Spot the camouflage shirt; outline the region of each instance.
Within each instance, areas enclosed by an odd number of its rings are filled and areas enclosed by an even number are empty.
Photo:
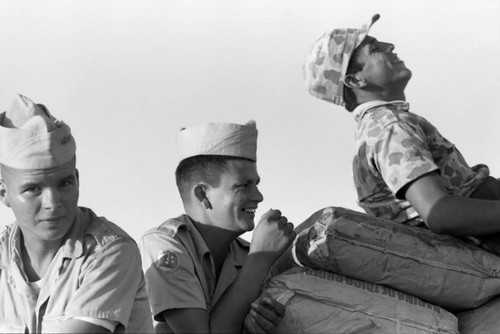
[[[483,182],[489,174],[489,169],[484,164],[470,167],[456,147],[439,133],[437,129],[424,118],[410,112],[408,103],[401,101],[386,102],[382,101],[371,101],[357,107],[353,112],[357,125],[355,136],[355,149],[353,163],[354,182],[358,196],[358,203],[368,214],[415,226],[426,226],[409,202],[405,200],[400,190],[413,181],[429,172],[438,171],[442,177],[449,193],[468,197],[479,184]]]

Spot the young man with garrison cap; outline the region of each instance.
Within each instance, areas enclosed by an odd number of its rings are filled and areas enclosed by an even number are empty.
[[[134,241],[122,230],[102,217],[97,217],[90,209],[78,207],[79,184],[75,153],[76,145],[69,127],[63,122],[54,118],[43,105],[36,104],[26,97],[18,95],[9,110],[0,115],[0,200],[13,211],[16,221],[0,233],[0,333],[98,333],[115,332],[147,333],[153,330],[138,248]]]
[[[315,97],[344,107],[352,113],[357,124],[355,135],[355,152],[353,162],[353,173],[359,204],[368,214],[415,226],[426,226],[436,233],[444,233],[459,236],[474,236],[481,239],[484,248],[499,251],[498,242],[489,236],[500,233],[500,184],[498,180],[490,176],[488,167],[484,165],[470,167],[455,146],[440,134],[436,128],[424,118],[411,112],[405,97],[405,88],[412,74],[405,64],[394,52],[394,44],[380,41],[368,35],[371,25],[379,19],[379,14],[372,17],[371,22],[360,29],[335,29],[320,36],[312,46],[304,68],[304,75],[307,89]]]
[[[277,210],[270,210],[264,214],[255,229],[250,244],[238,237],[245,232],[253,230],[255,212],[263,197],[258,188],[260,179],[256,166],[257,128],[253,121],[243,125],[227,123],[210,123],[183,129],[178,133],[178,143],[180,154],[180,162],[176,170],[176,181],[185,210],[185,214],[167,221],[146,233],[141,239],[140,244],[148,292],[157,332],[202,333],[240,333],[244,327],[251,332],[272,332],[284,314],[284,307],[268,296],[259,297],[260,289],[272,264],[292,242],[295,237],[292,224]]]

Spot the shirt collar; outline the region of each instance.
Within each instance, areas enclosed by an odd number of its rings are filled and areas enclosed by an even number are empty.
[[[186,215],[182,215],[181,218],[184,224],[190,232],[190,234],[194,244],[199,257],[202,258],[206,253],[210,252],[210,251],[203,238],[197,229],[190,217]]]
[[[244,262],[245,262],[249,247],[247,242],[240,238],[236,238],[230,245],[228,254],[225,259],[231,258],[234,266],[239,267],[243,266]],[[210,251],[204,240],[202,236],[197,229],[190,217],[184,214],[181,219],[182,219],[182,225],[186,226],[190,232],[192,239],[199,257],[202,258],[205,254],[210,252]]]
[[[366,102],[357,106],[353,111],[353,115],[356,122],[359,122],[360,119],[364,117],[368,110],[378,107],[386,105],[392,105],[396,106],[399,111],[409,111],[409,102],[399,100],[391,101],[374,100],[372,101]]]
[[[232,256],[233,262],[236,267],[242,267],[244,264],[248,254],[249,248],[249,244],[244,240],[240,238],[238,238],[230,245]]]
[[[86,223],[89,223],[93,220],[89,216],[92,212],[89,210],[83,210],[79,208],[74,222],[72,226],[68,232],[62,246],[63,250],[63,258],[76,258],[80,257],[83,253],[83,245],[84,243]]]
[[[5,261],[5,263],[2,263],[2,266],[6,266],[10,263],[17,261],[21,264],[21,231],[17,223],[15,223],[9,227],[10,231],[8,240],[4,240],[9,244],[8,250],[9,252],[8,259],[7,263],[7,257],[3,258]]]
[[[63,248],[63,257],[73,258],[77,258],[83,254],[84,233],[85,227],[83,222],[85,213],[79,209],[75,221],[69,231],[61,247]],[[18,224],[14,223],[9,228],[11,229],[9,235],[8,244],[9,242],[9,263],[16,261],[21,262],[21,230]],[[2,261],[1,265],[4,266],[8,265],[6,258],[2,257]]]

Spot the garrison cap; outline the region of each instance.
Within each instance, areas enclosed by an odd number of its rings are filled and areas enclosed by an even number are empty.
[[[36,104],[28,98],[18,93],[8,110],[0,114],[0,164],[17,169],[46,169],[60,166],[69,161],[75,156],[76,148],[76,144],[69,128],[64,122],[53,117],[45,106],[40,104]]]
[[[178,148],[180,156],[180,161],[190,157],[201,155],[216,155],[238,157],[245,158],[256,162],[257,135],[256,122],[252,120],[242,125],[231,123],[209,123],[187,128],[182,128],[179,132],[177,138]]]

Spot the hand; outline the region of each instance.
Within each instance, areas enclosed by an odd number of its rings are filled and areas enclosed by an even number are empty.
[[[285,314],[285,306],[276,301],[268,293],[264,293],[251,304],[251,308],[244,321],[244,327],[246,332],[254,334],[255,333],[272,333],[278,326]]]
[[[293,231],[294,225],[288,221],[286,217],[282,216],[280,211],[271,209],[262,216],[253,233],[249,254],[252,253],[261,253],[272,262],[273,262],[283,253],[296,237],[296,233]]]

